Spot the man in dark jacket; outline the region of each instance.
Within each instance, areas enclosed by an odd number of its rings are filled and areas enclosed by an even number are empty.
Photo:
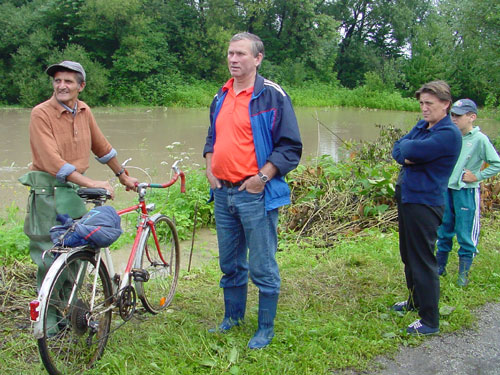
[[[461,134],[448,115],[452,100],[449,86],[443,81],[433,81],[422,86],[416,93],[416,97],[419,101],[423,117],[410,132],[395,143],[392,154],[393,158],[402,166],[396,188],[396,197],[398,205],[399,233],[399,243],[401,256],[404,266],[407,287],[409,292],[408,300],[392,305],[392,310],[399,311],[417,310],[421,318],[410,325],[407,329],[408,334],[434,334],[439,332],[439,278],[437,272],[437,262],[434,253],[438,227],[441,223],[444,211],[444,193],[447,188],[448,180],[460,153],[461,145]]]
[[[290,190],[283,177],[298,165],[301,156],[302,146],[297,122],[290,99],[281,87],[257,74],[257,70],[264,56],[264,45],[258,36],[248,33],[239,33],[230,40],[228,51],[228,67],[232,77],[219,91],[213,101],[210,111],[210,126],[203,153],[206,160],[206,174],[214,196],[215,204],[214,208],[219,246],[220,266],[223,273],[220,284],[224,291],[225,314],[222,322],[214,331],[224,332],[239,324],[243,320],[246,307],[248,273],[259,290],[258,330],[247,346],[253,349],[263,348],[270,343],[274,335],[274,324],[280,287],[280,277],[275,255],[277,248],[278,207],[290,203]]]

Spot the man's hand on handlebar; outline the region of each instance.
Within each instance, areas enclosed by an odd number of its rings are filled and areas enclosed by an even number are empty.
[[[125,186],[127,191],[137,191],[138,180],[135,178],[128,175],[128,173],[123,173],[119,176],[119,180],[121,184]]]

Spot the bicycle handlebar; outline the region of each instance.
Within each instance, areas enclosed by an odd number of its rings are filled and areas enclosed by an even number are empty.
[[[180,176],[181,180],[181,193],[185,193],[185,175],[180,169],[176,168],[177,170],[173,177],[172,178],[169,182],[163,184],[147,183],[140,183],[136,186],[139,188],[137,189],[150,187],[151,188],[165,188],[170,186],[174,184],[179,178]]]
[[[177,165],[180,160],[178,160],[171,166],[175,173],[171,180],[166,183],[162,184],[146,183],[136,183],[137,191],[139,195],[139,199],[142,199],[145,195],[146,188],[166,188],[172,186],[180,177],[181,181],[181,193],[186,193],[185,184],[185,175],[183,171],[179,169]],[[110,192],[105,189],[101,188],[80,188],[78,191],[78,195],[89,202],[93,202],[97,205],[102,205],[106,200],[111,198]],[[121,165],[123,166],[132,159],[128,159]]]
[[[180,160],[176,160],[172,166],[172,170],[175,172],[171,180],[166,183],[162,184],[150,183],[139,183],[135,186],[137,186],[137,191],[141,197],[144,196],[146,188],[165,188],[169,187],[175,183],[181,177],[181,193],[186,193],[185,184],[185,175],[183,171],[177,166]],[[130,160],[132,159],[127,159],[124,164]]]

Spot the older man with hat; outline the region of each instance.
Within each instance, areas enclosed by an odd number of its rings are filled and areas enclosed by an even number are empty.
[[[442,223],[438,230],[437,251],[436,256],[438,264],[438,274],[443,277],[447,274],[446,267],[455,234],[460,247],[458,251],[459,261],[457,284],[462,287],[466,286],[469,281],[469,273],[474,257],[478,254],[477,245],[479,236],[480,220],[480,182],[500,172],[500,158],[487,136],[482,133],[479,127],[474,127],[473,123],[477,117],[477,107],[473,100],[467,99],[462,99],[455,102],[451,109],[451,116],[452,120],[462,133],[462,147],[460,155],[448,183],[448,188],[445,194],[445,209]],[[488,167],[482,170],[480,169],[486,161]]]
[[[56,224],[56,214],[67,214],[73,218],[80,218],[87,210],[76,192],[79,186],[107,189],[113,196],[113,188],[108,181],[95,180],[85,175],[89,165],[89,159],[91,150],[100,163],[107,164],[123,185],[130,189],[135,189],[136,179],[128,176],[116,157],[117,153],[100,130],[88,105],[77,98],[86,86],[86,72],[80,63],[71,61],[64,61],[47,67],[46,73],[52,77],[53,94],[50,99],[34,107],[31,113],[29,129],[32,158],[31,171],[19,178],[21,183],[30,187],[30,192],[24,230],[30,241],[30,254],[34,262],[38,265],[37,284],[39,288],[52,261],[50,256],[42,257],[43,252],[53,246],[49,232],[50,228]]]

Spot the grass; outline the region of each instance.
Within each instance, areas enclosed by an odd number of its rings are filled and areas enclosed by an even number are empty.
[[[412,346],[422,343],[423,338],[410,337],[403,333],[404,328],[418,317],[413,312],[402,316],[389,312],[388,307],[393,303],[406,298],[403,270],[398,251],[398,234],[393,230],[370,229],[352,237],[341,239],[335,246],[328,248],[316,248],[287,242],[278,254],[282,279],[282,290],[275,327],[276,335],[270,347],[259,351],[248,350],[245,346],[257,327],[257,290],[252,284],[249,289],[246,323],[227,334],[209,334],[207,329],[214,326],[221,320],[223,312],[222,291],[217,287],[220,274],[216,261],[188,273],[184,272],[180,280],[177,294],[169,310],[156,316],[140,315],[112,334],[103,357],[88,374],[334,374],[349,369],[363,371],[377,366],[374,358],[380,355],[392,355],[401,345]],[[469,287],[462,289],[455,286],[457,263],[456,251],[450,258],[447,277],[441,278],[441,332],[444,334],[474,325],[475,318],[473,310],[488,301],[497,301],[500,294],[500,221],[497,212],[483,219],[483,228],[479,254],[474,263]],[[4,331],[0,353],[0,366],[5,374],[43,374],[43,369],[39,362],[34,339],[30,336],[29,323]],[[27,311],[12,311],[11,314],[27,316]],[[24,292],[26,301],[33,297]]]
[[[292,100],[293,105],[299,107],[348,107],[367,108],[391,110],[412,111],[419,111],[419,105],[415,98],[403,98],[399,92],[382,92],[370,89],[365,86],[361,86],[354,89],[349,89],[321,83],[315,83],[302,87],[285,87]]]

